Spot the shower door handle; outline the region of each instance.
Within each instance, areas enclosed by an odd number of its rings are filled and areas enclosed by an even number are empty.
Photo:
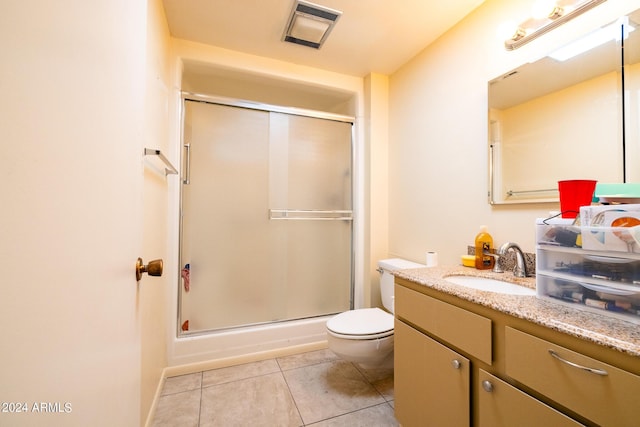
[[[190,144],[189,143],[185,144],[184,143],[185,153],[185,175],[183,178],[183,184],[189,185],[190,183]]]
[[[330,220],[353,221],[353,212],[350,210],[310,210],[288,209],[269,209],[269,220]]]

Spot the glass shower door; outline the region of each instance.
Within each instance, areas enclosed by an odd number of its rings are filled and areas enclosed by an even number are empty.
[[[197,332],[318,316],[344,311],[351,307],[352,277],[351,166],[352,162],[351,123],[185,100],[184,142],[189,145],[189,184],[183,184],[180,261],[183,273],[180,282],[180,321],[183,331]]]

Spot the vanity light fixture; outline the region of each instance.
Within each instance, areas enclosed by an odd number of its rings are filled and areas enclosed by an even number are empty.
[[[628,37],[629,33],[636,29],[629,22],[628,17],[623,17],[616,22],[592,32],[579,39],[564,46],[552,52],[548,56],[558,61],[565,61],[590,50],[612,40],[619,41]]]
[[[508,50],[514,50],[554,29],[598,5],[605,2],[607,0],[538,0],[534,5],[532,13],[532,17],[522,22],[513,32],[510,38],[505,41],[505,48]]]
[[[283,37],[283,41],[289,42],[318,49],[323,45],[342,12],[302,0],[296,0],[294,4],[286,26]]]

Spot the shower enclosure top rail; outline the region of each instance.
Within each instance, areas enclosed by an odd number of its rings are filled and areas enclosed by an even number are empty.
[[[183,100],[189,100],[214,104],[231,106],[249,109],[289,114],[293,115],[317,118],[354,124],[356,117],[315,110],[293,107],[288,107],[238,99],[219,96],[215,96],[195,93],[186,91],[182,91],[182,96]]]

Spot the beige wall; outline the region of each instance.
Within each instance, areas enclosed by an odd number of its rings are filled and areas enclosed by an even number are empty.
[[[390,77],[389,134],[389,254],[424,263],[425,250],[439,251],[440,263],[458,264],[467,246],[472,243],[480,225],[487,224],[496,244],[514,240],[530,253],[534,251],[534,220],[558,208],[558,204],[506,206],[490,206],[487,202],[487,81],[523,63],[536,59],[556,45],[560,45],[596,26],[611,22],[619,15],[640,7],[639,0],[610,0],[593,11],[573,20],[543,37],[513,52],[506,52],[495,32],[499,24],[508,20],[523,21],[529,14],[530,0],[487,0],[484,4]]]
[[[167,182],[163,176],[154,175],[142,153],[144,146],[167,147],[165,73],[167,34],[159,0],[147,1],[114,0],[92,1],[65,0],[54,4],[7,1],[0,16],[0,51],[4,52],[0,78],[3,96],[0,100],[0,173],[3,217],[0,223],[0,263],[4,272],[1,282],[0,317],[3,332],[0,347],[0,401],[26,403],[27,413],[0,413],[0,425],[97,426],[135,426],[144,421],[166,360],[165,336],[161,331],[166,317],[165,280],[145,277],[137,286],[134,273],[135,258],[163,257],[169,243],[166,239]],[[50,412],[37,414],[35,406]]]
[[[388,113],[389,91],[389,79],[387,75],[371,74],[364,79],[365,93],[365,158],[368,164],[365,194],[367,198],[366,211],[368,225],[364,245],[367,249],[364,262],[369,267],[365,272],[365,283],[370,285],[365,287],[365,306],[382,306],[379,287],[380,275],[376,272],[378,260],[388,258],[389,207],[388,200],[389,189],[388,160],[388,148],[389,120]]]

